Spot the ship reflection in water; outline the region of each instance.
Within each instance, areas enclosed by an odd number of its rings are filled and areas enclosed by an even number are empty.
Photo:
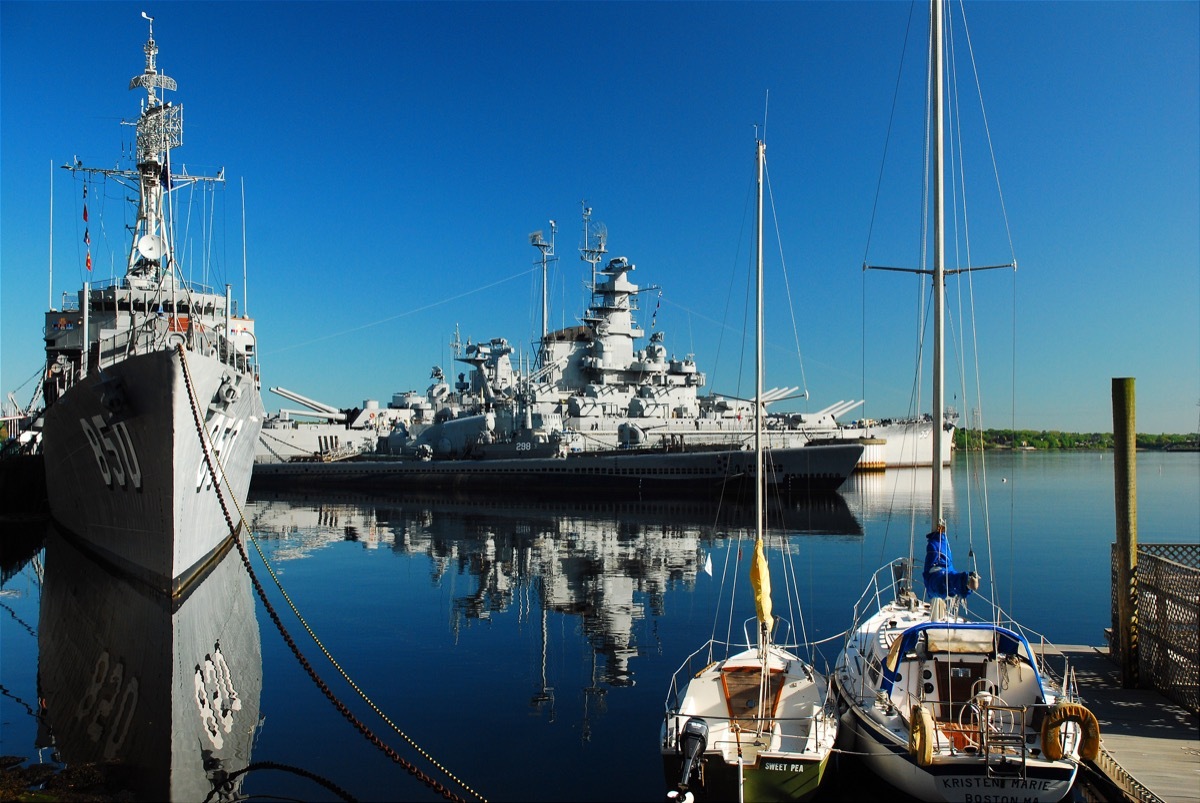
[[[96,763],[120,768],[119,785],[142,800],[201,800],[220,787],[219,799],[240,796],[240,777],[226,785],[226,776],[247,766],[259,720],[259,701],[262,683],[262,654],[249,577],[236,551],[229,551],[211,573],[181,599],[173,600],[140,583],[118,576],[51,528],[46,541],[38,639],[38,680],[42,708],[39,746],[52,746],[65,764]]]
[[[353,496],[255,496],[244,509],[261,550],[308,623],[374,703],[430,755],[490,800],[661,800],[662,766],[651,739],[663,716],[664,685],[689,650],[712,634],[722,583],[747,582],[736,557],[752,519],[744,510],[699,502],[567,504]],[[25,756],[31,769],[54,758],[75,766],[114,758],[128,771],[112,792],[140,799],[201,801],[225,777],[236,776],[212,798],[331,799],[313,777],[335,784],[359,800],[432,800],[436,795],[361,738],[306,675],[253,591],[244,565],[232,553],[176,608],[117,577],[52,534],[41,557],[0,564],[0,755]],[[839,494],[788,504],[782,524],[796,570],[793,576],[804,603],[806,636],[817,645],[816,665],[834,660],[865,577],[914,533],[910,511],[929,500],[929,472],[894,470],[855,476]],[[1083,549],[1064,535],[1061,487],[1080,488],[1088,508],[1100,510],[1112,491],[1111,467],[1089,454],[1042,459],[1016,453],[992,458],[988,480],[993,494],[1013,487],[1023,471],[1039,481],[1055,466],[1046,483],[1021,482],[1023,507],[1008,523],[1016,555],[1049,548],[1045,562],[1021,564],[1033,594],[1020,603],[1038,614],[1029,626],[1066,642],[1087,643],[1107,625],[1108,609],[1076,591],[1103,586],[1110,572],[1108,549]],[[251,564],[296,643],[341,701],[408,760],[448,785],[342,681],[293,618],[251,545]],[[1196,485],[1195,462],[1170,454],[1141,472],[1141,492],[1156,532],[1193,532],[1194,520],[1172,503]],[[819,801],[896,798],[844,754],[830,767]],[[970,554],[968,491],[976,481],[961,462],[942,481],[955,492],[948,516],[958,520],[956,552]],[[979,572],[989,577],[992,556],[979,549]],[[1072,563],[1072,583],[1061,583],[1064,560]]]
[[[747,508],[698,501],[571,503],[320,495],[257,495],[243,508],[259,546],[305,617],[376,703],[491,799],[560,799],[567,777],[580,776],[602,798],[628,797],[630,787],[657,790],[655,766],[640,760],[633,779],[606,770],[631,741],[616,738],[632,715],[656,720],[665,658],[706,621],[688,621],[691,610],[711,610],[700,598],[716,593],[723,564],[754,524]],[[256,595],[237,550],[232,550],[184,598],[173,600],[118,572],[49,526],[42,573],[36,556],[11,583],[27,577],[41,598],[25,616],[38,623],[36,638],[5,655],[7,700],[41,700],[0,734],[0,753],[25,754],[35,745],[52,764],[99,766],[110,791],[125,799],[195,801],[272,797],[314,799],[314,776],[343,787],[359,799],[415,799],[426,792],[391,762],[378,768],[372,746],[355,738],[344,719],[302,672]],[[779,503],[773,514],[799,553],[815,543],[858,551],[864,528],[841,495],[832,494]],[[511,752],[535,747],[566,774],[543,789],[514,767]],[[508,735],[488,751],[474,751],[455,722],[465,716]],[[284,607],[253,547],[252,565],[280,613]],[[299,646],[327,677],[335,675],[309,639]],[[351,689],[338,683],[335,693],[359,714],[370,717]],[[7,668],[15,661],[38,670],[25,685]],[[304,772],[252,772],[267,764]],[[6,596],[19,623],[24,602]],[[302,630],[284,613],[293,635]]]
[[[525,501],[406,496],[403,501],[362,495],[253,493],[250,526],[261,539],[283,541],[273,549],[273,560],[284,561],[308,557],[339,542],[352,541],[430,560],[433,586],[452,574],[471,576],[475,587],[451,600],[450,621],[455,634],[467,622],[514,610],[524,619],[537,598],[542,618],[549,612],[578,618],[593,652],[592,685],[629,686],[635,682],[629,662],[640,652],[631,635],[648,608],[654,617],[663,616],[663,596],[671,584],[693,586],[713,549],[753,528],[753,510],[747,507],[692,500],[613,502],[554,502],[537,499]],[[863,529],[841,495],[832,493],[779,501],[772,515],[779,525],[792,533],[860,537]]]

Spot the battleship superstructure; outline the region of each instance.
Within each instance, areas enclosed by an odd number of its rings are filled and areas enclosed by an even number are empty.
[[[591,303],[576,325],[549,332],[545,298],[542,304],[542,329],[530,367],[514,360],[515,346],[504,337],[462,344],[457,331],[451,344],[457,361],[468,367],[454,379],[434,365],[427,389],[395,393],[385,408],[368,399],[361,408],[340,409],[281,388],[270,389],[308,410],[282,410],[266,419],[257,447],[257,463],[337,461],[373,453],[434,459],[517,459],[640,448],[688,449],[701,448],[749,449],[753,436],[754,401],[713,393],[701,394],[707,379],[692,357],[669,357],[662,329],[647,335],[635,318],[642,289],[630,279],[635,267],[625,256],[605,260],[607,233],[585,207],[581,258],[590,265]],[[844,425],[837,419],[862,405],[860,401],[840,401],[814,413],[768,413],[764,420],[766,449],[781,449],[830,440],[857,441],[863,445],[859,470],[932,464],[932,417],[878,421],[863,419]],[[551,220],[551,239],[547,242],[540,231],[530,235],[531,244],[540,251],[543,270],[553,253],[556,224]],[[778,388],[764,393],[764,405],[796,398],[797,388]],[[950,462],[950,438],[941,452],[943,465]]]
[[[607,231],[590,220],[591,210],[585,208],[582,259],[591,265],[591,303],[577,325],[547,332],[544,318],[533,366],[527,371],[513,365],[514,346],[503,337],[466,345],[464,350],[455,335],[456,359],[471,367],[451,386],[439,367],[434,368],[433,381],[425,393],[396,393],[388,409],[404,412],[383,449],[392,454],[422,453],[433,458],[493,457],[512,452],[568,452],[653,447],[680,449],[699,447],[749,448],[753,438],[754,401],[701,391],[707,379],[690,354],[683,358],[669,357],[662,330],[653,331],[643,347],[646,333],[635,317],[643,290],[630,279],[635,267],[625,256],[605,260]],[[932,464],[931,416],[901,421],[860,420],[847,426],[836,419],[861,405],[861,401],[840,401],[816,413],[769,413],[764,420],[767,449],[789,448],[827,440],[857,440],[865,445],[859,467],[869,469]],[[763,404],[795,398],[798,388],[778,388],[764,393]],[[530,236],[544,263],[554,247],[537,232]],[[942,464],[950,462],[950,440],[944,440]]]
[[[75,297],[46,313],[43,450],[51,515],[59,525],[117,568],[176,595],[216,559],[231,537],[219,498],[243,498],[249,483],[255,445],[264,414],[260,395],[254,321],[237,313],[228,284],[222,292],[185,280],[176,247],[173,217],[182,189],[221,183],[225,178],[190,175],[184,165],[172,161],[171,151],[182,144],[182,106],[163,98],[177,83],[158,70],[152,18],[142,14],[150,23],[144,71],[131,79],[129,89],[143,91],[132,168],[98,169],[75,162],[65,166],[84,188],[84,221],[87,222],[86,189],[94,181],[112,181],[131,191],[136,205],[124,276],[116,280],[85,282]],[[219,482],[212,481],[208,463],[213,458]]]

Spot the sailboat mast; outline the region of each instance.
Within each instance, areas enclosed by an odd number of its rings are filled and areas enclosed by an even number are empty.
[[[933,530],[943,525],[942,475],[943,470],[941,458],[944,436],[944,305],[945,283],[944,248],[944,182],[943,131],[943,25],[942,0],[933,0],[931,7],[931,48],[930,59],[932,100],[934,108],[933,140],[932,145],[934,168],[934,259],[933,284],[934,329],[933,360],[932,504]]]
[[[765,142],[757,139],[756,176],[757,189],[756,233],[756,358],[755,381],[755,489],[756,539],[761,542],[763,535],[764,497],[765,474],[761,439],[762,435],[763,311],[763,181],[765,154]]]

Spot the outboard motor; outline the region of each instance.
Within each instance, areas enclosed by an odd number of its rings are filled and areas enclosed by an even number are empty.
[[[677,789],[668,793],[668,799],[674,801],[681,800],[689,803],[694,797],[689,790],[689,781],[694,771],[698,769],[700,759],[706,749],[709,732],[709,728],[705,720],[699,717],[691,717],[685,723],[678,737],[678,749],[683,758],[681,774]]]

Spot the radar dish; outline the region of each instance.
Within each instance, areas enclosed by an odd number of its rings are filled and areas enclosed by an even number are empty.
[[[163,243],[160,237],[152,234],[148,234],[141,237],[137,243],[137,249],[142,256],[148,259],[155,260],[159,259],[163,253]]]
[[[589,222],[590,236],[600,244],[598,250],[604,252],[608,235],[606,225],[602,222]]]

